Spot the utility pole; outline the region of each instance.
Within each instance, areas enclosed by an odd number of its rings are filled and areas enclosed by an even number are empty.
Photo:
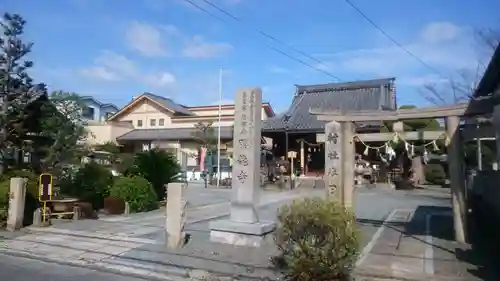
[[[223,70],[221,67],[219,75],[219,101],[218,106],[219,104],[218,111],[218,133],[217,154],[217,188],[220,188],[220,176],[221,178],[220,164],[221,150],[220,152],[221,146],[221,121],[222,101],[222,84]]]

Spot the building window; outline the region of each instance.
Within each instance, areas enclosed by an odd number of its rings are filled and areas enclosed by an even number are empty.
[[[160,119],[159,120],[159,126],[164,126],[164,121],[166,121],[162,118]]]
[[[141,120],[137,120],[137,127],[142,127],[143,125],[143,121]]]
[[[154,127],[155,125],[156,127],[156,119],[150,119],[150,126]]]
[[[93,107],[85,106],[82,110],[82,117],[89,120],[94,120],[94,115],[95,109]]]

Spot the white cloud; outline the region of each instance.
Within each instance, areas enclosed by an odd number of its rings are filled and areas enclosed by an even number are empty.
[[[114,72],[121,76],[133,76],[136,74],[137,70],[134,62],[123,56],[108,50],[103,50],[99,56],[94,59],[95,64],[107,69],[110,71]]]
[[[220,42],[207,42],[203,37],[198,35],[192,36],[183,33],[175,26],[170,24],[157,26],[133,21],[127,30],[125,36],[128,46],[142,55],[146,57],[164,57],[172,55],[180,55],[189,58],[205,59],[219,57],[233,48],[231,44]],[[167,50],[166,45],[167,40],[172,46],[179,45],[180,49],[174,50]]]
[[[210,58],[217,57],[229,51],[233,48],[231,44],[225,43],[213,43],[207,42],[200,36],[194,36],[187,40],[183,49],[182,53],[185,57],[194,58],[200,58],[205,59]]]
[[[100,66],[92,66],[94,67],[90,67],[81,69],[81,73],[85,76],[91,78],[99,80],[110,81],[116,81],[120,80],[120,77],[116,74],[111,71],[110,71],[104,67]]]
[[[402,44],[404,48],[413,54],[431,68],[437,71],[437,73],[425,66],[401,48],[393,45],[389,47],[353,50],[340,53],[320,55],[331,72],[348,72],[354,75],[360,75],[374,77],[397,77],[398,84],[405,83],[415,86],[431,83],[439,83],[446,82],[448,76],[456,76],[459,71],[476,71],[479,59],[478,54],[474,46],[475,41],[473,32],[468,28],[458,26],[448,22],[433,22],[426,25],[419,33],[414,36],[414,40],[406,44]]]
[[[157,27],[143,23],[141,23],[134,21],[126,32],[126,40],[129,46],[143,55],[147,57],[164,57],[168,55],[168,53],[163,41],[162,40],[162,35],[160,31]]]
[[[162,25],[161,28],[167,35],[173,35],[173,36],[177,35],[181,35],[180,31],[176,26],[169,24],[165,25]]]
[[[102,51],[100,55],[94,59],[94,65],[89,67],[83,68],[79,71],[82,75],[93,80],[109,82],[118,81],[134,81],[143,83],[154,88],[163,88],[172,86],[177,81],[174,75],[168,72],[154,73],[145,73],[141,72],[133,61],[123,56],[110,51]]]
[[[146,83],[154,88],[164,88],[169,87],[175,84],[176,80],[175,76],[172,74],[168,72],[165,72],[161,73],[152,75],[148,75],[144,76],[144,80]]]
[[[434,43],[438,43],[453,40],[463,35],[464,30],[458,26],[448,22],[432,22],[424,27],[420,34],[420,38],[425,42]]]

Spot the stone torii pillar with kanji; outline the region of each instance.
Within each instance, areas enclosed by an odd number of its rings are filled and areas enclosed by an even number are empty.
[[[327,188],[328,194],[339,200],[347,207],[352,207],[352,197],[354,185],[354,165],[355,151],[353,137],[353,122],[340,122],[333,121],[325,124],[325,185]]]
[[[349,113],[338,111],[328,111],[311,109],[310,114],[317,116],[318,120],[329,121],[325,128],[326,138],[326,156],[325,160],[326,174],[326,184],[336,197],[341,198],[345,206],[351,206],[353,190],[354,166],[353,122],[374,121],[391,121],[396,122],[405,120],[439,118],[445,118],[446,130],[450,143],[447,148],[454,223],[455,241],[462,243],[466,242],[466,226],[465,177],[463,165],[463,155],[461,148],[460,117],[475,116],[491,112],[493,103],[487,100],[473,100],[466,104],[457,104],[438,107],[395,110],[396,111],[362,111]],[[337,140],[343,139],[342,143],[327,140],[329,135],[336,136]]]

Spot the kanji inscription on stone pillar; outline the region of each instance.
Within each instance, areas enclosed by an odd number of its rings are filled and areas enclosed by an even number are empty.
[[[341,124],[337,122],[333,121],[325,124],[325,186],[327,189],[328,195],[340,200],[342,195],[341,196],[342,182],[342,175],[343,171],[342,166],[343,157],[342,144],[342,135]]]
[[[232,186],[233,197],[231,203],[231,211],[230,216],[231,220],[246,223],[254,223],[258,220],[254,206],[258,201],[258,195],[260,183],[261,141],[261,121],[262,93],[260,89],[252,88],[254,89],[244,89],[237,92],[235,103],[235,113],[234,136],[233,142],[235,163],[233,163],[232,172],[233,177]]]

